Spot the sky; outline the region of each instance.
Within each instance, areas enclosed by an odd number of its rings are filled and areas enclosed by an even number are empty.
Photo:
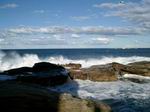
[[[0,0],[0,49],[17,49],[52,48],[150,48],[150,0],[126,0],[122,1],[120,0]]]

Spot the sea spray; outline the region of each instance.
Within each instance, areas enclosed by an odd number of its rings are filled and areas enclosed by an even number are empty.
[[[0,71],[8,70],[9,69],[21,67],[26,66],[30,67],[34,65],[35,63],[39,62],[43,62],[43,61],[57,64],[61,64],[76,63],[81,64],[83,68],[85,67],[89,67],[93,65],[98,65],[105,64],[109,63],[116,62],[123,64],[126,64],[139,61],[150,61],[150,57],[135,56],[127,57],[123,57],[117,56],[119,57],[107,56],[109,57],[104,56],[97,58],[88,57],[90,58],[81,59],[79,56],[77,59],[70,59],[66,57],[61,55],[59,56],[51,56],[41,57],[37,55],[39,54],[30,54],[26,53],[22,55],[16,52],[11,52],[7,53],[3,52],[0,52]]]

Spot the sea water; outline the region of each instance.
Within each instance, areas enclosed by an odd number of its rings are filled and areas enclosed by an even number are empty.
[[[117,62],[122,64],[126,64],[138,61],[150,61],[150,49],[148,48],[146,49],[36,49],[16,50],[1,50],[0,53],[0,71],[25,66],[33,66],[33,64],[39,62],[43,61],[59,64],[78,63],[82,64],[82,67],[89,67],[93,65],[106,64],[106,63]]]
[[[0,71],[2,71],[10,69],[19,67],[26,66],[32,67],[35,63],[45,61],[45,62],[49,62],[57,64],[79,63],[84,67],[89,67],[93,65],[98,65],[105,64],[113,62],[117,62],[122,64],[126,64],[139,61],[150,61],[150,49],[146,48],[148,49],[44,49],[46,50],[40,49],[17,50],[1,50],[0,53]],[[150,82],[149,82],[142,84],[135,83],[128,81],[103,82],[95,82],[87,80],[86,81],[80,80],[76,80],[54,88],[49,88],[55,91],[66,92],[71,93],[71,94],[82,98],[86,98],[98,101],[102,101],[110,105],[112,108],[114,112],[150,112]],[[2,78],[5,79],[4,75]]]

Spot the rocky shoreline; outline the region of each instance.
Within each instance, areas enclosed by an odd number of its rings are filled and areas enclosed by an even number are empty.
[[[88,68],[85,68],[79,67],[79,64],[75,69],[74,64],[73,69],[69,64],[68,66],[66,65],[71,75],[74,79],[90,80],[93,81],[110,81],[123,80],[125,79],[124,75],[127,74],[133,74],[141,76],[145,76],[150,77],[150,62],[146,61],[142,61],[140,62],[130,63],[126,65],[121,64],[117,63],[111,63],[103,65],[95,65]],[[128,77],[128,79],[136,82],[140,82],[140,79],[132,77],[132,79]]]
[[[135,74],[141,77],[143,76],[150,77],[150,62],[142,61],[144,62],[139,62],[131,63],[127,65],[116,63],[111,63],[104,65],[95,65],[88,68],[82,68],[81,64],[76,64],[72,63],[64,65],[57,65],[50,63],[46,62],[42,62],[34,64],[33,67],[23,67],[4,71],[0,73],[0,77],[5,76],[7,77],[0,81],[0,99],[1,109],[7,111],[24,112],[31,111],[36,112],[34,111],[55,112],[113,112],[110,106],[102,102],[97,102],[85,99],[81,99],[77,97],[71,95],[67,93],[61,93],[47,89],[47,87],[52,87],[64,84],[74,79],[78,79],[96,81],[108,81],[127,80],[132,81],[138,83],[146,83],[145,79],[142,79],[138,77],[134,77],[134,73]],[[126,77],[125,78],[126,74],[132,74],[133,77]]]

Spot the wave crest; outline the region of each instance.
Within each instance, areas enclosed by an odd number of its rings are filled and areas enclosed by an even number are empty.
[[[107,57],[95,58],[79,59],[81,58],[75,59],[70,59],[63,56],[51,56],[43,58],[40,57],[36,54],[25,54],[22,56],[20,55],[16,52],[5,53],[1,51],[0,52],[0,71],[8,70],[9,69],[16,68],[24,66],[28,66],[30,67],[34,65],[34,63],[45,61],[45,62],[49,62],[57,64],[62,64],[75,63],[79,63],[83,66],[81,67],[89,67],[93,65],[98,65],[105,64],[109,63],[116,62],[123,64],[126,64],[139,61],[150,61],[150,57],[141,57],[137,56],[127,57]]]

